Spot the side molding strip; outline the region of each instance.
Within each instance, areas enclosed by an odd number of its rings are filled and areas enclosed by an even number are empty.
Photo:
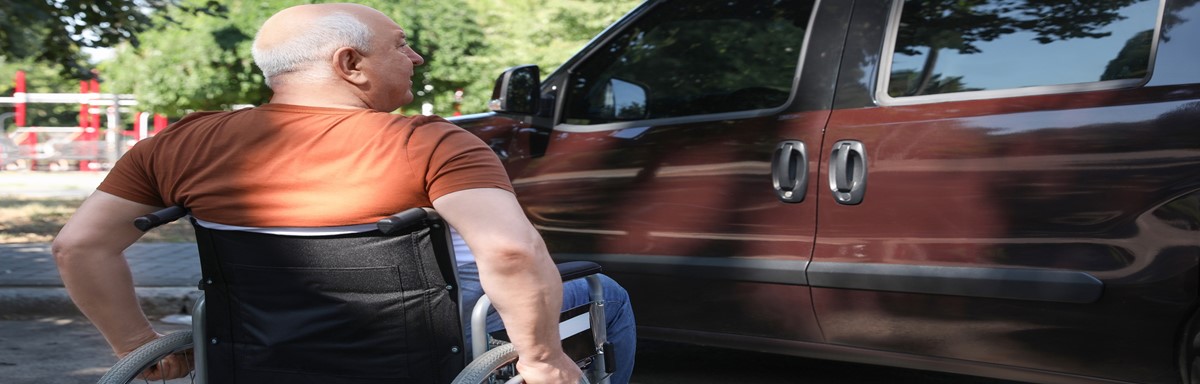
[[[1091,303],[1099,299],[1103,291],[1103,282],[1086,272],[1027,268],[992,268],[856,263],[812,262],[808,270],[809,281],[813,287],[820,287],[950,295],[1025,300],[1073,303]]]
[[[808,285],[815,287],[961,296],[1069,303],[1092,303],[1100,298],[1104,289],[1104,283],[1087,272],[1030,268],[993,268],[861,263],[817,262],[797,260],[657,255],[556,253],[552,256],[557,261],[593,261],[601,264],[607,273],[675,276],[773,284]]]
[[[552,255],[556,262],[573,261],[592,261],[602,264],[605,273],[620,273],[680,276],[749,282],[801,285],[809,285],[805,275],[805,270],[810,263],[806,260],[791,260],[748,258],[681,256],[661,255],[599,254],[578,254],[556,253]]]

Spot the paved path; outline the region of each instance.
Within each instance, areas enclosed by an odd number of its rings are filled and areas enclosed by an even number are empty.
[[[135,287],[166,287],[195,286],[200,277],[199,264],[196,245],[191,243],[137,243],[126,250],[125,255],[133,273]],[[0,244],[0,287],[61,287],[62,283],[50,252],[50,243],[26,243],[24,244]]]
[[[0,319],[15,319],[48,316],[78,316],[78,312],[65,292],[47,243],[23,243],[19,244],[0,244]],[[196,288],[200,275],[196,246],[191,243],[136,243],[125,252],[143,308],[153,318],[181,312],[181,308],[190,308],[189,304],[199,293]],[[49,197],[70,198],[86,198],[106,176],[106,172],[22,172],[0,171],[0,199]]]
[[[53,259],[49,251],[50,245],[43,243],[0,244],[0,318],[24,318],[42,316],[71,316],[79,314],[67,296]],[[200,278],[200,270],[196,246],[191,243],[136,243],[124,253],[133,273],[134,282],[144,308],[150,316],[164,316],[186,310],[189,304],[199,293],[195,287]]]

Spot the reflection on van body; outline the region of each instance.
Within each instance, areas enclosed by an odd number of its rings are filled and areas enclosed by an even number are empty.
[[[1197,382],[1195,338],[1200,331],[1200,131],[1200,7],[1197,0],[1110,0],[1093,2],[901,0],[652,0],[642,4],[541,82],[536,113],[502,111],[456,120],[503,153],[519,199],[558,260],[595,260],[631,291],[642,337],[1041,382]],[[851,184],[862,188],[857,202],[839,198]]]

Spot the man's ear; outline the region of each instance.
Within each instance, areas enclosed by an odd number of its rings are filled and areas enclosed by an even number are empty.
[[[333,53],[333,70],[335,75],[349,82],[357,85],[361,85],[367,82],[366,74],[362,71],[363,61],[363,55],[354,49],[349,47],[342,47]]]

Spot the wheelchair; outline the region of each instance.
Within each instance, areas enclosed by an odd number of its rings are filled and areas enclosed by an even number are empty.
[[[522,383],[515,369],[517,353],[502,331],[486,333],[486,318],[491,305],[485,294],[472,309],[469,354],[465,326],[460,317],[461,298],[449,228],[432,208],[414,208],[378,221],[371,231],[332,235],[296,236],[204,228],[191,219],[196,232],[203,276],[198,287],[205,292],[194,304],[192,330],[176,332],[147,343],[119,360],[97,383],[104,384],[147,382],[138,376],[170,355],[186,354],[194,364],[188,377],[170,381],[200,383],[264,382],[373,384],[378,383]],[[564,351],[583,368],[582,383],[605,383],[614,369],[611,346],[606,339],[603,290],[598,276],[601,267],[588,261],[557,264],[563,281],[586,278],[592,302],[563,312],[559,322]],[[137,218],[133,224],[143,232],[186,216],[186,208],[175,206]]]

